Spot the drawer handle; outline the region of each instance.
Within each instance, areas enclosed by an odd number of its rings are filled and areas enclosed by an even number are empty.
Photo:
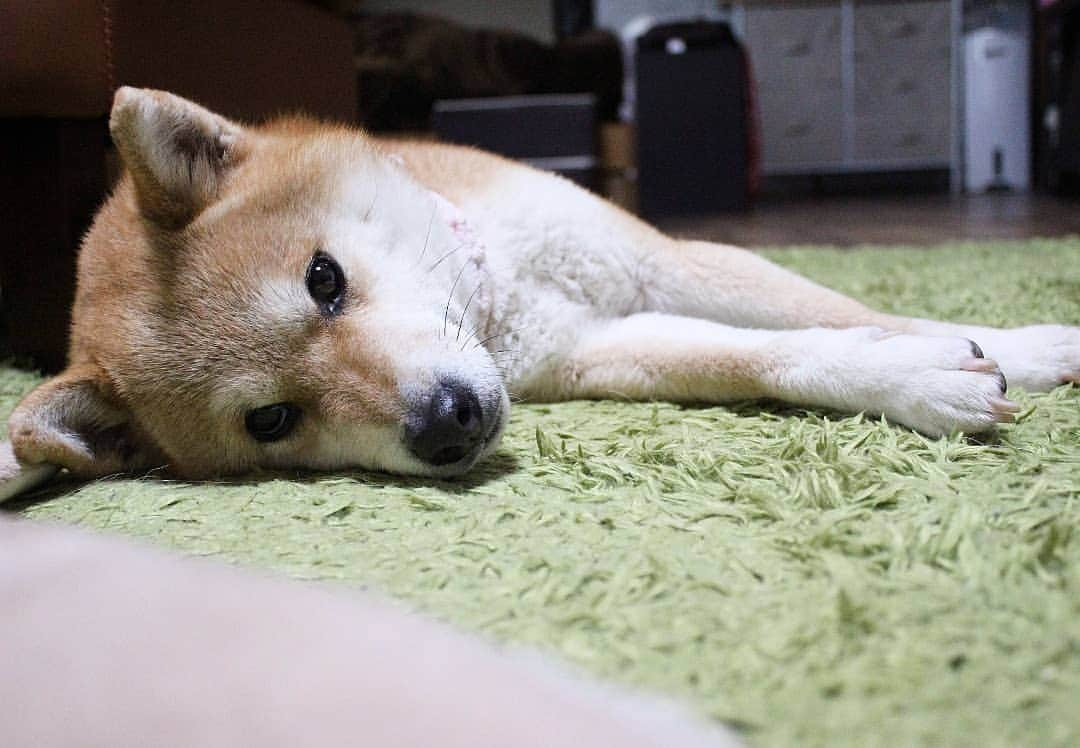
[[[799,123],[795,123],[786,127],[784,131],[785,136],[790,137],[803,137],[811,133],[813,128],[809,123],[803,122]]]
[[[898,143],[899,146],[905,148],[909,148],[917,146],[921,144],[923,140],[922,134],[918,132],[908,132],[901,137]]]
[[[784,51],[784,56],[789,57],[802,57],[807,56],[810,52],[810,45],[808,41],[803,40],[788,46]]]
[[[887,33],[888,37],[892,39],[902,39],[909,38],[916,35],[921,30],[919,24],[908,19],[906,19],[898,23],[892,24]]]
[[[909,94],[917,90],[918,85],[916,80],[908,78],[906,78],[899,81],[895,89],[895,93],[900,94]]]

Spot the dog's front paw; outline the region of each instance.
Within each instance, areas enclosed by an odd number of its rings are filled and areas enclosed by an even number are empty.
[[[1038,325],[1006,330],[973,331],[972,335],[986,350],[987,355],[998,361],[1010,384],[1032,392],[1043,392],[1068,382],[1080,383],[1080,327],[1057,325]]]
[[[1019,406],[1005,398],[1007,381],[996,361],[986,358],[978,345],[966,338],[934,338],[899,335],[881,339],[867,350],[875,356],[877,367],[887,366],[890,371],[881,371],[882,387],[878,393],[880,410],[888,419],[908,426],[929,436],[941,436],[956,431],[975,433],[988,431],[1000,423],[1013,421]]]
[[[978,345],[963,337],[937,337],[901,334],[869,327],[834,331],[811,330],[799,334],[800,363],[792,368],[785,382],[795,396],[811,402],[852,412],[863,411],[909,427],[931,436],[941,436],[956,431],[975,433],[990,430],[1000,423],[1013,421],[1019,406],[1005,398],[1007,382],[996,362],[985,357]]]

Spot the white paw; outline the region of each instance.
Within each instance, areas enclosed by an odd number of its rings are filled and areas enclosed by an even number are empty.
[[[1005,330],[991,329],[973,329],[970,336],[982,346],[987,356],[997,360],[1011,386],[1019,387],[1031,392],[1047,391],[1067,382],[1080,382],[1080,327],[1057,325],[1038,325]]]
[[[803,341],[808,359],[795,368],[789,383],[811,402],[853,412],[864,411],[910,427],[930,436],[940,436],[956,431],[975,433],[986,431],[1003,422],[1011,422],[1020,407],[1005,398],[1005,380],[995,361],[981,357],[981,351],[968,339],[956,337],[933,337],[886,333],[874,327],[834,331],[814,331]]]

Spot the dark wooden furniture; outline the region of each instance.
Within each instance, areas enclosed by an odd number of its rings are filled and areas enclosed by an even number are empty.
[[[0,4],[0,223],[4,232],[0,253],[0,303],[10,352],[49,372],[63,367],[66,356],[69,316],[75,285],[75,260],[78,243],[108,187],[111,158],[106,119],[114,90],[121,84],[167,89],[233,117],[250,120],[299,109],[329,118],[354,122],[356,105],[352,33],[346,22],[314,6],[292,0],[190,0],[180,3],[167,0],[37,0]]]
[[[1034,96],[1033,117],[1035,184],[1044,189],[1070,195],[1080,194],[1080,0],[1051,0],[1044,3],[1035,3],[1033,11],[1033,90]]]

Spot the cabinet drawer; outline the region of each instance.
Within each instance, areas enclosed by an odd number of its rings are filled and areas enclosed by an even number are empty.
[[[904,123],[895,121],[863,120],[856,123],[855,144],[855,159],[861,161],[884,162],[896,161],[947,162],[950,157],[950,131],[947,125],[926,121]]]
[[[951,10],[947,0],[914,0],[907,2],[874,2],[870,0],[861,0],[854,5],[854,45],[857,65],[865,60],[876,58],[900,64],[916,63],[933,58],[948,60],[950,51],[950,38]]]
[[[907,113],[948,108],[950,93],[950,67],[951,53],[949,4],[940,0],[896,3],[859,2],[855,7],[855,95],[856,117],[863,114],[884,117],[902,116]]]
[[[789,89],[775,89],[768,92],[758,91],[761,117],[762,151],[763,164],[767,171],[777,167],[804,164],[826,164],[843,160],[842,93],[839,88],[814,94],[814,106],[807,106],[806,91],[796,87]]]
[[[854,117],[854,156],[857,160],[886,161],[899,159],[948,160],[950,156],[951,88],[951,11],[948,3],[939,0],[891,3],[865,1],[855,4]]]
[[[843,94],[841,28],[841,11],[838,5],[748,7],[746,11],[746,37],[756,84],[761,115],[763,159],[765,170],[794,165],[839,162],[843,157]]]
[[[841,40],[841,13],[839,5],[790,7],[781,6],[749,7],[746,11],[746,40],[751,56],[755,76],[759,84],[808,85],[812,88],[840,86],[842,79]]]

